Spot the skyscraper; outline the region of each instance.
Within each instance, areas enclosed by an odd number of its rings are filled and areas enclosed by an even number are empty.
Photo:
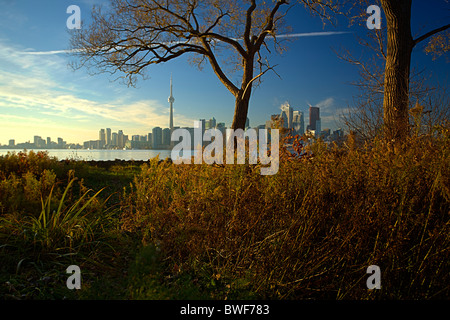
[[[320,123],[317,122],[320,121],[320,110],[318,107],[314,107],[310,106],[309,111],[309,129],[312,130],[317,130],[317,127],[318,123],[320,128]]]
[[[111,146],[116,147],[118,146],[118,133],[114,132],[113,134],[112,132],[111,145]]]
[[[216,120],[214,117],[206,121],[205,119],[204,128],[205,130],[210,129],[214,129],[216,126]]]
[[[299,111],[295,110],[297,111],[293,111],[293,119],[292,124],[293,128],[297,134],[302,135],[303,135],[305,131],[304,128],[304,117],[303,112]]]
[[[106,143],[109,147],[111,144],[111,128],[107,128],[106,131]]]
[[[152,133],[148,133],[147,138],[148,143],[151,149],[152,147]]]
[[[173,128],[173,104],[175,100],[173,96],[173,95],[172,76],[171,74],[170,85],[170,95],[168,99],[168,101],[170,104],[170,114],[169,127],[172,132]]]
[[[206,120],[204,119],[199,119],[200,125],[201,123],[202,133],[205,131],[206,124]]]
[[[125,144],[123,130],[119,130],[118,133],[118,139],[117,144],[120,149],[123,149]]]
[[[46,140],[43,139],[39,136],[34,136],[34,144],[36,148],[41,148],[45,147],[46,143]]]
[[[162,131],[162,144],[165,148],[166,147],[170,146],[171,142],[171,130],[168,128],[164,128]]]
[[[283,127],[288,128],[292,128],[293,114],[293,110],[290,106],[289,103],[286,103],[281,106],[281,117],[283,120]]]
[[[101,129],[99,132],[99,147],[100,149],[104,147],[106,144],[106,136],[105,129]]]
[[[161,147],[162,143],[162,128],[158,127],[156,127],[152,129],[152,145],[153,149],[157,149]]]

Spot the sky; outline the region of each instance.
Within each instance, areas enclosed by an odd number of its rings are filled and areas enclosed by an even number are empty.
[[[84,69],[74,70],[67,65],[74,59],[63,51],[69,48],[70,32],[65,24],[70,15],[66,12],[69,5],[79,5],[83,22],[89,23],[92,4],[107,4],[108,0],[0,0],[0,144],[8,144],[9,139],[15,139],[16,143],[32,141],[35,135],[56,141],[59,136],[69,143],[80,143],[84,141],[97,139],[100,128],[111,128],[114,133],[120,130],[129,135],[145,135],[157,126],[164,128],[169,126],[169,105],[167,100],[170,92],[170,76],[173,75],[174,109],[174,126],[193,126],[195,120],[215,118],[219,122],[231,126],[234,110],[234,98],[218,79],[208,64],[201,71],[188,63],[188,57],[181,57],[164,64],[151,66],[147,71],[147,79],[138,81],[136,87],[130,87],[105,74],[91,75]],[[328,24],[324,26],[319,18],[310,16],[302,7],[298,7],[288,13],[287,22],[292,28],[292,33],[305,35],[292,38],[287,53],[271,56],[271,63],[275,65],[277,74],[270,72],[264,75],[262,83],[252,92],[248,117],[252,127],[265,123],[272,114],[279,114],[281,105],[287,102],[296,110],[304,112],[306,127],[309,106],[321,107],[322,128],[338,129],[343,126],[339,121],[341,114],[351,108],[357,89],[351,83],[359,80],[358,69],[336,56],[335,49],[346,48],[357,56],[364,54],[365,50],[358,42],[357,36],[365,36],[368,30],[361,26],[349,26],[346,21],[340,21],[334,26]],[[413,0],[412,19],[412,30],[415,37],[450,22],[450,4],[444,0]],[[431,55],[424,54],[424,43],[414,49],[412,66],[424,70],[430,82],[448,86],[449,59],[447,55],[434,60]]]

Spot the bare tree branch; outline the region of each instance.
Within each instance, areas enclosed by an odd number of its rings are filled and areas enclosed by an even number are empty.
[[[449,27],[450,29],[450,24],[448,24],[439,28],[433,29],[435,30],[430,31],[414,40],[413,42],[413,46],[415,46],[420,42],[432,36],[437,33],[447,30]]]

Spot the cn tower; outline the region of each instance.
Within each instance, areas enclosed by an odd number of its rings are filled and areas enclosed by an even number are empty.
[[[172,132],[173,128],[173,104],[175,100],[173,96],[172,83],[172,76],[171,74],[170,85],[170,97],[169,95],[168,101],[170,104],[170,120],[169,127]]]

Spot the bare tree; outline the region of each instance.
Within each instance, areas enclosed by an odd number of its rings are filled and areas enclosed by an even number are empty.
[[[404,141],[409,132],[409,117],[408,113],[409,99],[409,87],[411,56],[413,48],[422,41],[432,36],[449,28],[450,24],[448,24],[430,31],[414,39],[411,33],[411,10],[412,0],[381,0],[381,4],[386,15],[387,37],[387,45],[384,87],[383,114],[386,138],[389,140],[400,141]]]
[[[432,38],[425,52],[433,53],[435,57],[448,50],[448,34],[439,32],[446,30],[450,24],[433,30],[413,40],[409,21],[411,14],[411,0],[403,1],[359,0],[360,8],[356,11],[356,15],[351,17],[350,21],[364,26],[367,18],[366,7],[371,4],[382,5],[387,17],[386,22],[380,30],[368,30],[367,36],[359,39],[359,43],[371,53],[370,58],[355,58],[352,53],[345,49],[337,54],[340,58],[357,66],[360,72],[360,80],[354,83],[360,90],[360,95],[355,97],[355,103],[348,113],[343,115],[344,123],[352,130],[358,133],[364,138],[371,138],[380,133],[384,133],[387,139],[401,141],[409,134],[411,116],[408,110],[418,101],[429,100],[432,94],[438,94],[442,92],[442,88],[428,87],[424,70],[410,70],[412,49],[420,42],[430,37]],[[407,2],[405,6],[401,6],[403,2]],[[437,109],[433,107],[433,114]]]
[[[366,36],[358,39],[359,43],[364,50],[368,52],[368,57],[357,57],[345,47],[339,51],[335,50],[338,57],[347,62],[358,67],[360,78],[350,84],[358,87],[359,93],[353,97],[353,102],[341,116],[341,119],[348,129],[356,133],[364,140],[371,140],[376,136],[382,133],[383,123],[384,78],[384,74],[386,61],[386,29],[382,28],[378,30],[369,30]],[[409,84],[409,108],[419,101],[429,100],[431,95],[443,93],[442,88],[434,88],[429,85],[427,79],[427,74],[424,69],[417,69],[413,68],[410,75]],[[433,112],[438,109],[433,108]]]
[[[207,60],[220,81],[235,96],[235,108],[232,129],[244,128],[253,85],[267,72],[274,69],[269,60],[270,53],[281,48],[277,35],[286,30],[285,17],[294,4],[301,3],[309,10],[323,19],[330,19],[329,12],[337,12],[337,5],[331,0],[306,0],[290,3],[286,0],[267,1],[243,0],[111,0],[110,10],[106,13],[100,8],[94,8],[92,14],[93,21],[91,25],[73,33],[71,43],[72,51],[80,59],[75,68],[83,66],[94,67],[95,72],[122,72],[128,85],[135,85],[136,75],[144,75],[144,70],[150,65],[163,63],[187,54],[194,54],[192,61],[200,65]],[[240,83],[234,83],[224,67],[226,63],[222,57],[233,58],[232,67],[240,72]],[[227,54],[220,54],[227,49]]]

